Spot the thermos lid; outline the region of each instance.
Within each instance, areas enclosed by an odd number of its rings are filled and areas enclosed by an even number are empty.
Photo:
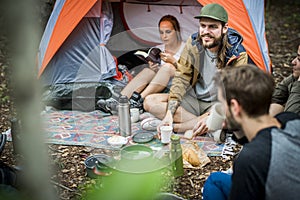
[[[128,97],[124,95],[122,95],[121,97],[120,95],[119,102],[120,103],[128,103]]]

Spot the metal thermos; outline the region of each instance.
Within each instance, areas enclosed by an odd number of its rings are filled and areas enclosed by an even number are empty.
[[[121,95],[119,99],[118,114],[119,128],[119,132],[121,136],[126,136],[124,137],[131,135],[131,123],[130,112],[130,108],[129,104],[128,97],[124,95]]]

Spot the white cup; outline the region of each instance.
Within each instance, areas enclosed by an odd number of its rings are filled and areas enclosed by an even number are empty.
[[[133,123],[138,122],[140,117],[140,113],[138,108],[132,108],[130,109],[131,121]]]
[[[161,143],[166,144],[170,143],[171,139],[171,136],[173,132],[173,127],[171,126],[162,126],[160,127],[161,135]]]
[[[206,125],[207,125],[209,131],[214,131],[222,129],[222,125],[225,119],[225,111],[223,105],[220,103],[215,103],[211,108],[210,113],[206,121]]]

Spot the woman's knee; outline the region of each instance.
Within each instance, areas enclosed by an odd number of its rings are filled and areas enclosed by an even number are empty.
[[[156,97],[152,97],[155,95],[147,95],[144,100],[143,105],[145,111],[149,111],[150,109],[151,104],[153,104],[153,102],[155,98]]]
[[[148,111],[150,110],[151,106],[153,106],[153,105],[162,103],[164,101],[164,97],[161,95],[165,95],[163,94],[150,94],[152,95],[148,95],[145,97],[143,105],[145,110]]]
[[[171,75],[173,75],[174,74],[176,69],[173,65],[169,63],[165,63],[160,69],[160,71],[162,71],[166,72]]]
[[[149,67],[145,68],[141,71],[144,73],[148,73],[155,74],[155,72],[149,68],[147,68]]]

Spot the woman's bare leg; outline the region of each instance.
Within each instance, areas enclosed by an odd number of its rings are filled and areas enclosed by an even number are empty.
[[[136,75],[125,87],[121,92],[122,95],[126,95],[129,99],[131,97],[134,91],[138,92],[139,93],[149,84],[155,75],[156,73],[152,70],[148,68],[144,68],[141,72]]]
[[[152,94],[147,96],[144,101],[144,107],[145,111],[149,112],[159,119],[163,119],[165,116],[167,107],[167,103],[169,94],[164,93],[161,93],[157,94]],[[181,123],[192,119],[196,117],[195,115],[187,111],[182,107],[180,106],[175,113],[174,118],[174,122],[177,123]]]
[[[164,118],[164,117],[166,113],[166,109],[168,98],[168,94],[164,93],[155,94],[152,94],[145,97],[143,105],[145,110],[145,111],[149,112],[155,116],[160,119]]]
[[[151,94],[162,92],[167,86],[171,77],[174,77],[175,71],[176,70],[174,66],[172,64],[166,63],[161,67],[152,80],[146,88],[142,91],[141,95],[142,99]]]

